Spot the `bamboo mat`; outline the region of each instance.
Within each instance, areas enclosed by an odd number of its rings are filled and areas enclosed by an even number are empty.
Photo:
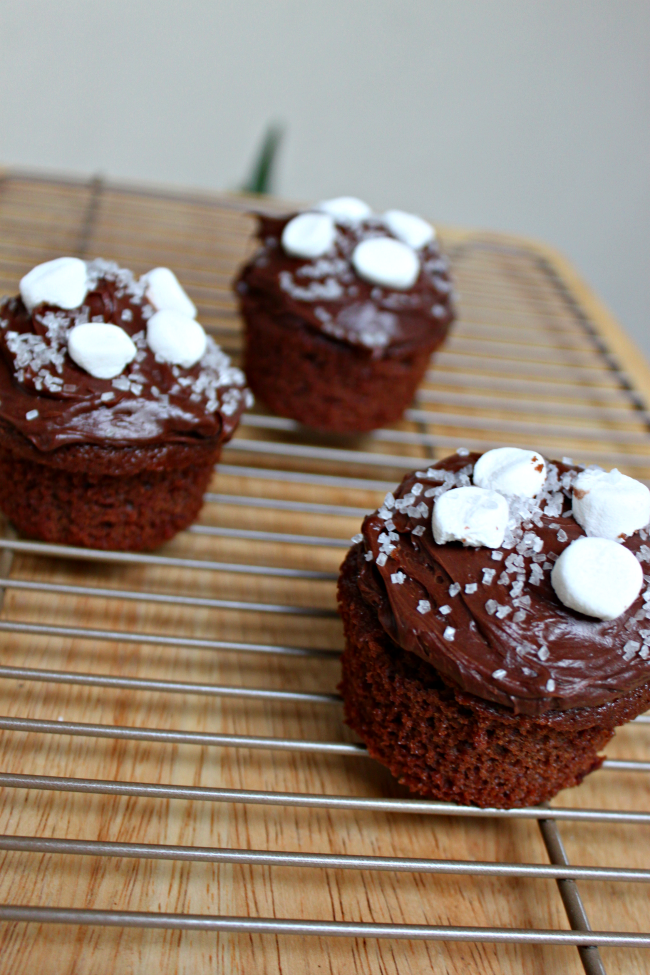
[[[612,466],[650,482],[650,368],[565,260],[537,243],[502,235],[445,229],[441,234],[459,293],[460,318],[402,423],[361,438],[314,435],[255,406],[225,452],[197,526],[163,547],[154,558],[113,559],[22,542],[5,524],[0,557],[4,585],[0,626],[0,905],[120,912],[393,925],[382,937],[322,927],[299,935],[232,924],[233,930],[117,926],[9,921],[0,925],[0,973],[129,973],[270,975],[577,972],[650,972],[650,955],[638,947],[607,947],[580,953],[570,944],[549,945],[525,932],[571,932],[563,897],[578,929],[576,887],[521,868],[497,876],[480,865],[561,863],[560,834],[571,865],[647,870],[650,865],[650,724],[637,722],[620,730],[608,750],[609,766],[553,800],[553,819],[446,814],[419,805],[356,746],[335,698],[342,633],[335,611],[334,574],[362,518],[407,471],[461,447],[528,446],[555,457]],[[0,292],[16,293],[19,278],[34,264],[62,254],[111,258],[139,273],[161,264],[172,267],[199,308],[199,318],[235,358],[240,348],[240,324],[228,283],[253,245],[246,201],[6,173],[0,183]],[[639,875],[625,879],[581,879],[577,888],[594,931],[648,932],[649,889]],[[250,850],[389,859],[333,862],[250,855]],[[32,846],[11,836],[68,840],[72,845]],[[429,934],[399,938],[411,924],[428,926]],[[500,929],[525,931],[522,938],[501,941]],[[309,806],[278,793],[312,795]],[[428,863],[400,865],[394,858],[424,858]],[[85,841],[124,844],[118,847],[83,846]],[[641,812],[634,824],[616,811]],[[155,852],[127,844],[156,844]]]

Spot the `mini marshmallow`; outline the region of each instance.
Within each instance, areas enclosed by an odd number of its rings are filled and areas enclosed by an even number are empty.
[[[157,267],[142,276],[141,281],[146,283],[145,296],[157,310],[171,310],[192,318],[196,317],[197,311],[196,307],[180,284],[174,273],[167,267]]]
[[[113,324],[92,322],[77,325],[71,329],[68,335],[68,352],[75,363],[95,378],[111,379],[121,374],[126,366],[136,357],[137,349],[129,335],[121,328]]]
[[[308,212],[300,214],[287,223],[283,230],[281,239],[283,248],[289,255],[296,257],[310,259],[321,257],[331,249],[336,236],[336,230],[334,220],[330,214]]]
[[[207,341],[206,333],[201,325],[192,318],[174,311],[165,309],[155,313],[147,322],[147,344],[154,354],[169,363],[188,369],[197,363],[205,352]]]
[[[36,266],[21,279],[19,288],[22,299],[27,309],[31,312],[33,308],[42,303],[50,304],[63,309],[71,309],[79,307],[82,303],[88,290],[87,269],[86,264],[83,260],[73,257],[61,257]]]
[[[560,601],[567,607],[583,614],[603,620],[614,620],[630,607],[637,597],[643,584],[643,572],[637,559],[627,548],[612,540],[593,537],[581,537],[569,545],[562,553],[555,564],[551,574],[551,583]]]
[[[546,478],[546,465],[540,453],[512,447],[504,447],[488,451],[481,456],[474,467],[473,480],[475,485],[501,492],[506,495],[520,497],[534,497],[540,492]]]
[[[400,210],[389,210],[384,213],[382,221],[395,237],[416,250],[423,248],[435,238],[435,230],[432,225],[420,217]]]
[[[572,513],[575,519],[584,529],[587,535],[618,540],[633,534],[650,522],[650,490],[640,482],[614,469],[608,473],[596,470],[588,470],[579,474],[573,485]]]
[[[432,530],[437,545],[452,541],[460,541],[466,546],[495,548],[502,545],[509,516],[509,508],[506,499],[496,492],[473,486],[466,486],[452,489],[440,496],[435,503],[432,516]]]
[[[357,198],[345,196],[322,201],[315,206],[315,210],[328,214],[338,223],[345,226],[356,226],[372,215],[372,210],[365,202]]]
[[[418,257],[413,249],[400,241],[387,237],[373,237],[365,240],[358,244],[352,253],[352,263],[359,276],[370,283],[398,290],[406,290],[414,284],[420,272],[420,265]]]

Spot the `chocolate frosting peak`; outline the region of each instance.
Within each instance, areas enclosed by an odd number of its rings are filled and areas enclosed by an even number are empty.
[[[571,516],[571,486],[579,469],[548,461],[548,487],[530,505],[519,503],[519,524],[500,550],[469,548],[457,543],[436,545],[430,526],[435,493],[468,482],[479,454],[449,457],[426,471],[406,476],[396,495],[397,506],[384,507],[365,519],[362,530],[364,549],[373,557],[364,562],[359,584],[365,599],[375,606],[382,627],[399,646],[431,663],[440,673],[471,694],[529,715],[601,704],[624,695],[650,680],[650,613],[641,594],[624,614],[611,621],[599,621],[568,609],[559,600],[550,583],[550,569],[563,550],[585,532]],[[645,544],[646,534],[641,531],[622,543],[644,564],[650,562],[650,547]]]
[[[189,370],[159,360],[146,344],[146,323],[156,310],[144,295],[144,285],[115,263],[98,260],[87,264],[90,288],[80,308],[69,311],[41,303],[30,314],[19,297],[6,299],[0,305],[0,417],[44,453],[71,444],[141,446],[231,437],[249,396],[243,375],[209,336],[203,358]],[[67,353],[67,334],[75,325],[96,320],[117,325],[130,335],[138,350],[135,360],[115,379],[97,379],[78,366]]]
[[[352,227],[337,225],[336,238],[331,252],[320,258],[309,260],[290,256],[282,249],[281,236],[285,226],[296,214],[279,218],[259,215],[258,235],[263,245],[242,272],[236,287],[241,295],[252,293],[266,300],[270,313],[295,315],[315,330],[354,347],[367,350],[376,359],[394,348],[404,349],[438,343],[454,316],[448,264],[433,241],[417,251],[420,264],[420,275],[410,289],[401,291],[370,284],[357,275],[350,261],[357,243],[372,237],[393,235],[378,217],[371,217]]]

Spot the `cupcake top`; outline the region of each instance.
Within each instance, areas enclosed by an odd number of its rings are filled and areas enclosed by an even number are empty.
[[[395,495],[388,494],[382,507],[364,520],[361,533],[352,540],[362,543],[365,557],[359,583],[366,600],[376,608],[381,626],[399,646],[418,655],[465,691],[527,715],[604,704],[650,681],[650,574],[649,528],[650,492],[643,484],[618,473],[545,460],[539,452],[505,448],[480,455],[463,451],[404,479]]]
[[[130,271],[102,259],[87,262],[74,258],[60,258],[35,267],[20,281],[20,295],[0,302],[0,418],[42,452],[73,444],[140,446],[231,437],[244,407],[253,402],[242,374],[195,319],[196,309],[169,268],[157,268],[137,280]]]
[[[325,201],[308,211],[279,218],[259,215],[258,236],[263,244],[241,274],[236,288],[243,297],[251,292],[268,304],[268,310],[275,314],[293,314],[306,321],[311,328],[350,345],[365,349],[378,358],[390,347],[422,346],[438,338],[454,317],[448,263],[438,250],[434,227],[419,217],[395,209],[378,216],[361,200],[348,197]]]

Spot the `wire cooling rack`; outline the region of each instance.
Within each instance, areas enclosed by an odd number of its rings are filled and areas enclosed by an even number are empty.
[[[483,810],[409,798],[343,726],[336,686],[342,634],[335,610],[334,584],[338,565],[361,519],[407,471],[456,449],[515,444],[618,468],[644,480],[650,479],[650,423],[645,404],[650,382],[647,366],[564,260],[536,244],[495,234],[445,231],[442,243],[453,261],[461,317],[402,423],[360,438],[318,436],[256,407],[226,450],[198,523],[155,554],[106,553],[21,540],[7,524],[0,539],[0,770],[0,972],[400,972],[648,972],[648,887],[650,716],[619,730],[603,769],[541,809]],[[236,358],[240,348],[240,326],[229,288],[233,272],[252,247],[246,201],[6,173],[0,184],[0,290],[15,294],[19,277],[34,264],[61,254],[114,258],[139,273],[161,263],[174,268],[200,309],[200,318]]]

